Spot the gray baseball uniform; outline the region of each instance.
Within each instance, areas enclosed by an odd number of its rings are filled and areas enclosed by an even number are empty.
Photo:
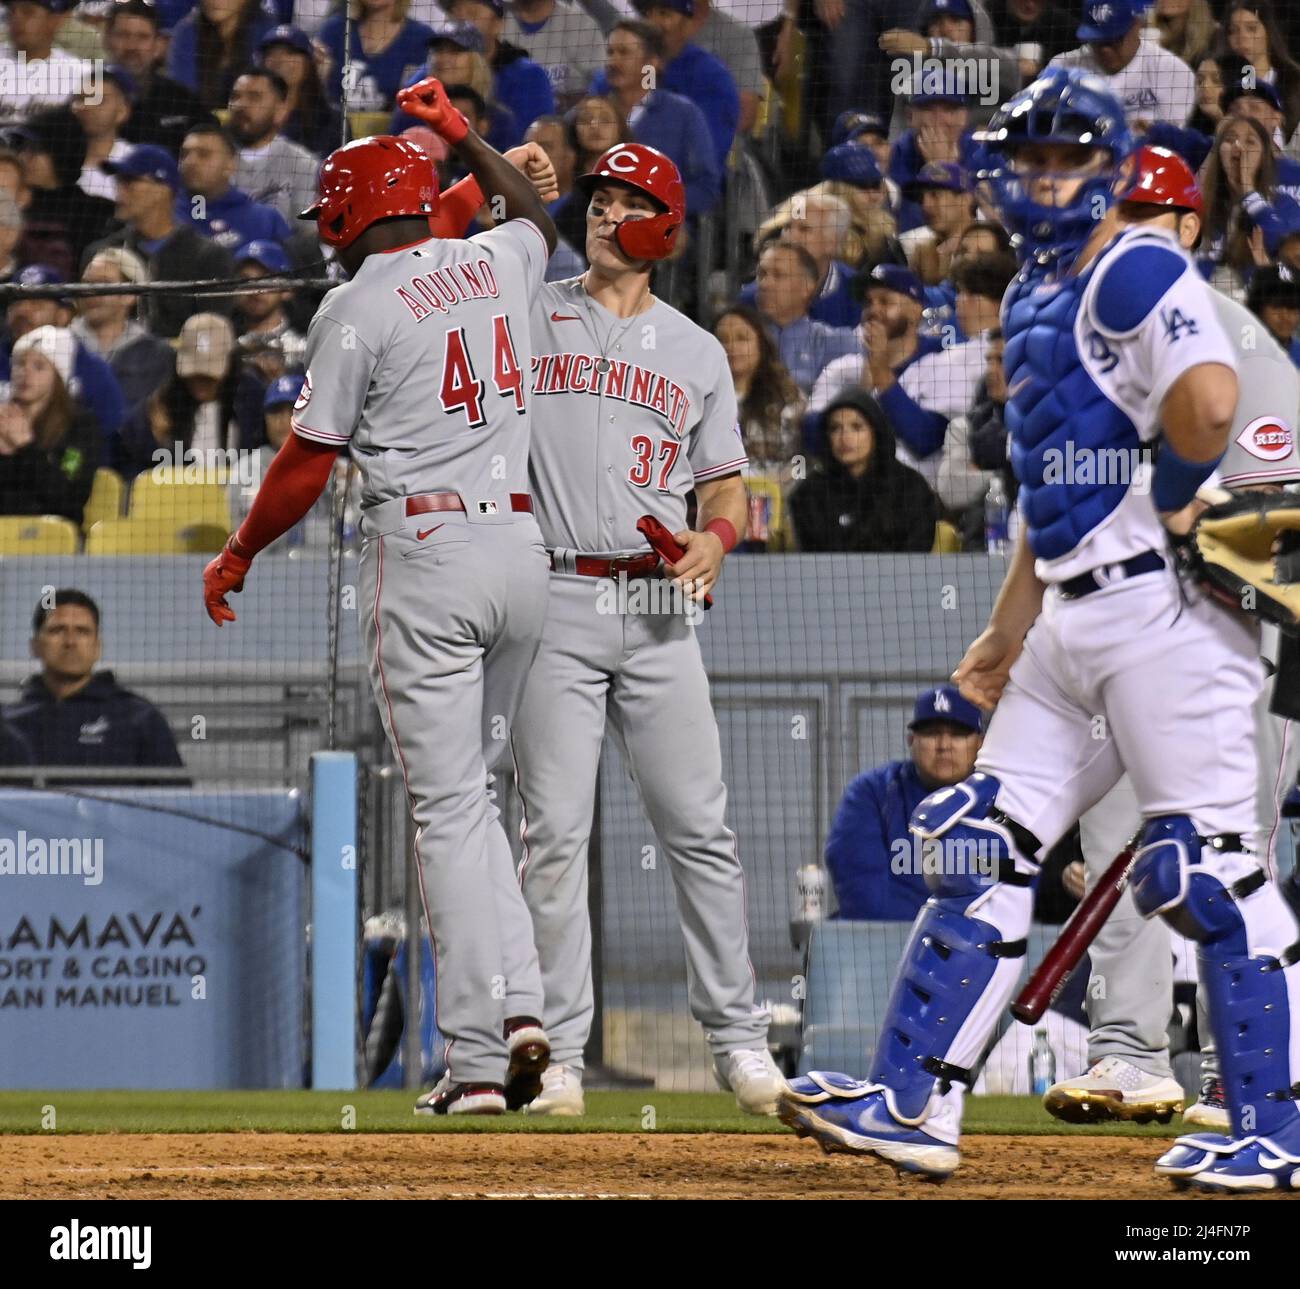
[[[1089,990],[1089,1064],[1108,1056],[1117,1056],[1152,1074],[1169,1075],[1167,1029],[1172,1009],[1172,961],[1168,926],[1160,919],[1143,920],[1127,890],[1090,949],[1092,978],[1106,986]],[[1223,487],[1236,488],[1300,480],[1300,460],[1296,440],[1297,414],[1300,410],[1300,378],[1285,352],[1273,341],[1262,324],[1239,303],[1215,293],[1219,321],[1237,349],[1239,398],[1227,450],[1216,474]],[[1261,769],[1257,791],[1258,817],[1261,823],[1257,850],[1273,865],[1281,799],[1295,778],[1299,742],[1289,723],[1269,713],[1267,687],[1256,706],[1256,737]],[[1136,798],[1127,776],[1081,820],[1081,840],[1091,886],[1140,825]],[[1203,991],[1197,991],[1202,1007],[1199,1031],[1208,1046],[1210,1031],[1203,1008]],[[1207,1072],[1213,1071],[1211,1046],[1205,1047]],[[1265,633],[1263,652],[1270,657],[1269,633]]]
[[[647,312],[622,320],[588,297],[580,278],[543,286],[532,312],[534,425],[530,470],[540,526],[554,559],[547,622],[514,728],[512,743],[524,811],[522,885],[535,927],[553,1061],[580,1068],[593,1014],[586,869],[597,769],[607,720],[616,734],[673,878],[685,939],[691,1008],[716,1054],[765,1046],[768,1017],[754,1006],[754,978],[749,961],[744,884],[733,832],[726,826],[720,743],[699,647],[687,614],[610,610],[612,580],[577,574],[578,554],[610,556],[648,551],[634,525],[649,512],[676,533],[686,526],[686,495],[695,484],[740,472],[745,465],[732,382],[719,342],[658,299]]]
[[[527,508],[531,343],[525,319],[548,262],[545,241],[533,223],[517,219],[466,241],[433,239],[367,258],[351,281],[327,294],[308,332],[308,378],[294,413],[294,430],[308,439],[348,446],[362,479],[361,612],[375,698],[410,800],[426,914],[436,952],[438,1021],[447,1037],[452,1081],[502,1083],[507,1061],[502,1022],[510,1016],[541,1014],[541,988],[528,914],[513,871],[509,843],[489,793],[489,777],[508,744],[509,728],[539,637],[547,595],[547,561],[537,523]],[[462,509],[443,509],[458,493]]]

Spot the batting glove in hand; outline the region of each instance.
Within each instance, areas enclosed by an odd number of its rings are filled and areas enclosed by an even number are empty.
[[[225,595],[242,591],[245,577],[251,567],[252,559],[234,553],[229,540],[222,552],[205,567],[203,575],[203,590],[205,610],[212,621],[219,627],[227,621],[236,622],[236,615],[229,605]]]
[[[397,107],[426,124],[451,146],[457,145],[464,140],[470,130],[468,120],[451,102],[441,81],[432,75],[411,86],[400,90],[396,97]]]

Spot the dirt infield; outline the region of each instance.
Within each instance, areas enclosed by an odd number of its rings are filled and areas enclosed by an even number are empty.
[[[825,1156],[813,1145],[786,1135],[654,1134],[529,1135],[457,1134],[283,1134],[226,1133],[0,1137],[0,1198],[561,1198],[602,1196],[636,1198],[1169,1198],[1174,1192],[1150,1171],[1163,1142],[1128,1138],[975,1136],[966,1139],[962,1169],[944,1186],[896,1177],[881,1163]]]

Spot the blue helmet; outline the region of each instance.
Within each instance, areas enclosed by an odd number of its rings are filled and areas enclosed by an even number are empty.
[[[1133,146],[1122,105],[1100,76],[1075,68],[1053,67],[1002,105],[985,130],[975,136],[982,148],[977,178],[991,187],[994,205],[1022,253],[1040,260],[1070,261],[1113,201],[1112,186],[1115,170]],[[1026,143],[1082,144],[1107,149],[1112,163],[1100,173],[1086,178],[1071,202],[1064,206],[1046,206],[1031,200],[1023,178],[1012,171],[1010,160],[1015,148]]]

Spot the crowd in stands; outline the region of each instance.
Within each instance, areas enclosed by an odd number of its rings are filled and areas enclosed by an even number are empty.
[[[405,132],[432,152],[447,184],[458,177],[455,158],[394,105],[398,89],[433,71],[479,130],[501,149],[536,142],[555,163],[559,192],[552,211],[561,237],[547,275],[566,278],[584,270],[584,211],[572,184],[597,155],[621,140],[645,141],[671,155],[685,177],[689,232],[664,274],[692,265],[685,305],[723,344],[737,391],[752,497],[744,550],[900,552],[983,548],[989,497],[1015,501],[1007,460],[998,304],[1017,267],[1014,246],[978,193],[979,125],[1049,62],[1089,67],[1112,85],[1138,138],[1178,151],[1199,173],[1207,214],[1196,261],[1209,283],[1248,306],[1297,362],[1300,355],[1300,45],[1300,4],[1276,11],[1267,0],[481,0],[193,0],[6,0],[0,59],[0,282],[46,289],[8,304],[0,337],[0,515],[61,515],[80,527],[98,468],[132,480],[168,449],[243,449],[262,458],[283,440],[286,394],[301,377],[305,329],[318,296],[301,289],[236,296],[125,291],[152,282],[330,275],[311,227],[294,218],[313,199],[320,160],[350,132]],[[58,286],[80,280],[118,289],[119,295],[58,296]]]

